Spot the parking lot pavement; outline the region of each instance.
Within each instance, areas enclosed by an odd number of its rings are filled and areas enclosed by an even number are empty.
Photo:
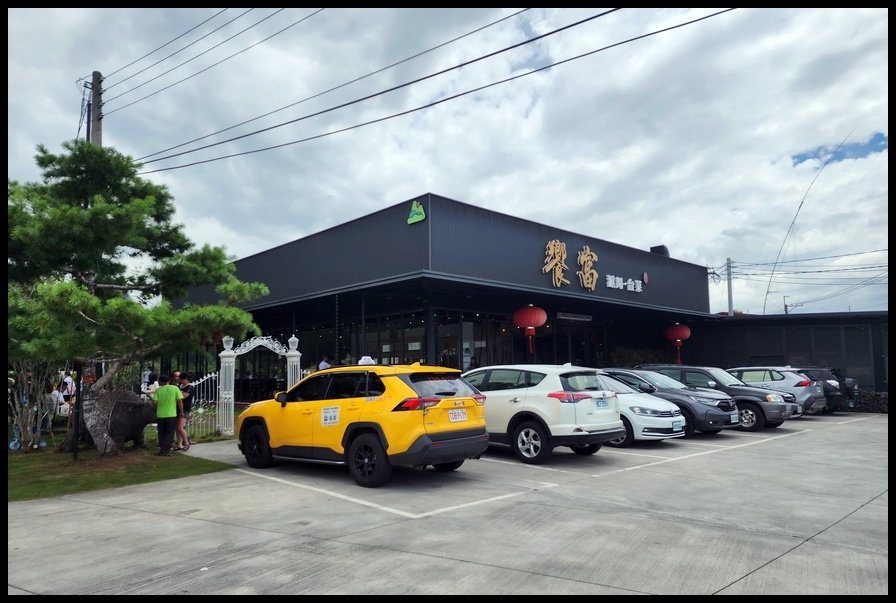
[[[642,443],[624,449],[604,447],[593,456],[581,456],[559,447],[546,465],[523,465],[506,449],[493,449],[451,473],[398,468],[386,486],[372,489],[357,486],[344,467],[291,463],[257,471],[246,466],[233,440],[195,445],[188,454],[234,464],[234,469],[212,474],[42,500],[8,503],[8,594],[810,594],[843,595],[888,594],[888,414],[840,413],[791,419],[779,428],[753,433],[727,429],[718,435]]]

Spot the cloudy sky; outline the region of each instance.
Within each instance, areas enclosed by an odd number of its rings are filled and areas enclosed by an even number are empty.
[[[710,310],[728,311],[727,259],[731,260],[734,309],[759,314],[832,312],[888,310],[888,9],[35,9],[9,8],[8,13],[8,178],[24,182],[40,180],[33,156],[39,143],[58,153],[63,141],[86,136],[83,107],[92,72],[102,73],[102,142],[141,162],[143,177],[167,186],[175,198],[177,217],[193,241],[223,246],[239,259],[429,192],[488,209],[643,250],[664,243],[674,258],[710,267]]]

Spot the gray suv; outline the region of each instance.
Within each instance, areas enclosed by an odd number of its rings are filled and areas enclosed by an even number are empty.
[[[796,408],[795,399],[792,393],[751,386],[746,384],[721,368],[715,367],[668,364],[645,364],[634,367],[657,371],[691,386],[712,388],[730,395],[736,403],[740,413],[740,429],[747,431],[758,431],[764,428],[777,428],[791,417]]]
[[[745,383],[751,385],[790,392],[794,394],[799,409],[794,416],[798,416],[804,413],[811,414],[819,414],[823,413],[827,403],[825,395],[821,382],[810,377],[804,372],[789,366],[749,366],[729,368],[727,371]]]
[[[623,368],[603,368],[602,370],[639,391],[651,394],[669,401],[678,406],[686,420],[685,429],[685,438],[690,437],[697,431],[707,434],[716,434],[726,428],[737,427],[740,423],[738,408],[730,395],[713,389],[693,387],[660,373],[650,370]]]

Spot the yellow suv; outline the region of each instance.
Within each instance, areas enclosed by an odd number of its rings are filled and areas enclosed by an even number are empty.
[[[357,483],[366,487],[382,486],[390,478],[393,466],[433,467],[439,471],[454,471],[468,458],[477,458],[489,447],[483,406],[484,396],[468,384],[457,369],[415,363],[411,365],[340,366],[318,371],[302,379],[286,392],[278,392],[273,399],[253,403],[237,417],[236,426],[240,450],[252,468],[268,467],[278,460],[303,461],[347,465]]]

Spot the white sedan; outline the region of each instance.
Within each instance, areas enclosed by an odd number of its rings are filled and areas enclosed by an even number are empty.
[[[607,442],[607,446],[626,447],[636,441],[659,440],[671,438],[684,437],[686,420],[678,406],[668,401],[653,395],[637,391],[626,384],[605,373],[601,373],[600,377],[606,389],[616,392],[619,403],[619,410],[625,429],[625,435]]]

